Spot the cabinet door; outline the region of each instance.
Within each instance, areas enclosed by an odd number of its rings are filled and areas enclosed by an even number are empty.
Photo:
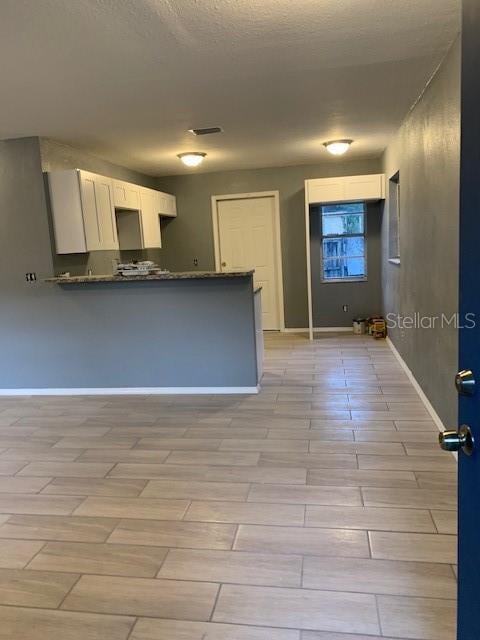
[[[113,180],[113,195],[114,207],[124,209],[140,210],[140,187],[137,185],[123,181]]]
[[[308,202],[313,203],[340,202],[345,200],[345,195],[344,186],[345,188],[344,178],[340,177],[339,178],[325,179],[318,179],[308,180]]]
[[[353,201],[358,200],[363,201],[383,199],[385,197],[384,190],[384,174],[371,174],[373,175],[353,176],[345,178],[345,200]]]
[[[80,179],[82,207],[86,246],[87,251],[92,251],[101,250],[102,246],[102,241],[98,216],[95,192],[95,183],[94,174],[90,174],[85,172],[80,172]]]
[[[161,216],[176,217],[177,213],[176,208],[176,199],[173,195],[161,192],[157,192],[158,196],[158,211]]]
[[[99,223],[102,250],[113,250],[119,248],[117,233],[115,214],[112,195],[112,185],[110,179],[102,176],[96,176],[94,183],[95,187],[95,196],[97,208],[97,215]]]
[[[161,248],[161,235],[159,211],[159,192],[149,189],[142,189],[140,193],[141,203],[141,220],[143,243],[143,248]]]
[[[79,171],[75,170],[50,171],[48,175],[51,208],[54,228],[56,250],[57,254],[87,253],[80,187]]]
[[[307,202],[311,204],[360,201],[377,201],[385,198],[385,179],[384,174],[351,176],[331,178],[306,180],[306,192]]]
[[[83,216],[87,251],[108,250],[118,249],[118,243],[112,195],[111,179],[87,172],[81,171],[80,176],[81,193]]]
[[[166,201],[167,209],[167,214],[173,217],[176,217],[177,213],[176,204],[176,198],[175,196],[170,194],[166,194],[167,198],[167,203]]]

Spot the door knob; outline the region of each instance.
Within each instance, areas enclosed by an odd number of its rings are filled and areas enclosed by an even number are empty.
[[[221,265],[222,267],[226,267],[227,265],[227,263],[226,262],[222,262]]]
[[[465,395],[470,396],[474,395],[475,391],[475,380],[474,375],[472,371],[467,369],[468,370],[463,370],[457,373],[455,377],[455,384],[457,391],[460,395]]]
[[[466,455],[470,455],[473,453],[474,445],[474,439],[470,427],[467,425],[462,425],[458,431],[451,430],[447,430],[439,434],[439,443],[441,448],[446,451],[452,451],[456,452],[461,449]]]

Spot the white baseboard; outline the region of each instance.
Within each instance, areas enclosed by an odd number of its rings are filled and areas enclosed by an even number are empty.
[[[259,394],[259,386],[251,387],[138,387],[106,388],[44,388],[0,389],[0,396],[59,396],[126,395],[194,395]]]
[[[328,333],[333,332],[348,332],[353,333],[353,327],[314,327],[312,331],[317,332]],[[306,328],[285,328],[282,332],[289,333],[308,333],[310,329]]]
[[[386,342],[409,379],[416,391],[425,407],[439,430],[439,431],[443,432],[446,428],[433,406],[417,381],[414,375],[398,351],[389,337],[387,337]]]

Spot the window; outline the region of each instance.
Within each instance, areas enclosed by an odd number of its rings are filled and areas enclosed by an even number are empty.
[[[400,264],[400,175],[398,171],[397,173],[389,179],[389,203],[388,207],[389,215],[389,258],[392,263]]]
[[[337,281],[366,280],[367,271],[366,259],[365,218],[365,203],[346,203],[321,206],[322,246],[322,278],[324,282]]]

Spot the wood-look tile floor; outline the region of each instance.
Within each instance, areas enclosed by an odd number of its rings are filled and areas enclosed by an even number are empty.
[[[262,391],[256,396],[197,396],[0,398],[0,640],[371,640],[380,639],[451,640],[455,639],[456,462],[436,447],[437,429],[386,344],[361,336],[325,334],[310,344],[303,335],[266,335],[266,362]]]

